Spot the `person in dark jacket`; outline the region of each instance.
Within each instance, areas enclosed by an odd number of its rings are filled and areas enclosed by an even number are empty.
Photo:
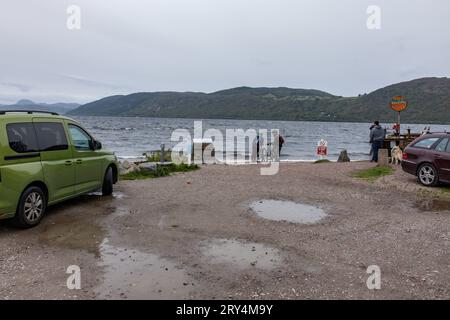
[[[259,160],[259,156],[260,146],[261,137],[258,135],[257,134],[256,142],[257,158],[257,160]]]
[[[283,145],[285,142],[284,138],[280,135],[279,136],[279,154],[281,154],[281,150],[283,146]]]
[[[373,154],[373,146],[371,142],[371,147],[370,149],[369,156],[372,156]],[[370,132],[375,126],[375,124],[374,123],[370,126],[369,131]]]
[[[374,125],[370,131],[370,142],[372,145],[372,153],[373,151],[371,162],[378,162],[378,152],[381,148],[386,135],[386,130],[381,127],[379,123],[380,122],[375,120]]]

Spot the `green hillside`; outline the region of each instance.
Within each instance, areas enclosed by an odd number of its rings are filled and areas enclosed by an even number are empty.
[[[124,96],[112,96],[89,103],[71,111],[70,115],[125,116],[203,118],[242,119],[300,120],[311,121],[360,121],[367,122],[376,119],[386,122],[394,122],[397,114],[389,109],[389,103],[394,95],[405,95],[409,102],[409,109],[402,114],[402,121],[416,123],[450,123],[450,78],[424,78],[392,85],[358,97],[340,97],[318,90],[282,88],[256,88],[242,87],[215,92],[210,94],[190,92],[163,92],[137,93]]]

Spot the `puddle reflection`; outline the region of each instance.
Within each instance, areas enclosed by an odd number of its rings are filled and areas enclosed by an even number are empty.
[[[186,274],[184,270],[176,266],[174,263],[153,254],[144,253],[134,249],[111,246],[107,238],[100,244],[101,261],[98,266],[104,267],[103,283],[94,290],[100,299],[179,299],[188,298],[194,284]]]
[[[220,239],[214,239],[206,242],[202,243],[202,253],[207,258],[209,263],[216,264],[229,264],[241,269],[250,268],[272,269],[281,264],[282,260],[280,250],[256,243],[243,243],[236,240]]]
[[[429,212],[433,212],[450,211],[450,201],[439,199],[424,199],[416,201],[415,205],[420,211]]]
[[[259,200],[261,201],[256,201],[250,204],[250,208],[259,216],[266,219],[277,221],[283,221],[308,224],[317,222],[326,217],[328,215],[323,210],[317,207],[288,201],[270,200]]]

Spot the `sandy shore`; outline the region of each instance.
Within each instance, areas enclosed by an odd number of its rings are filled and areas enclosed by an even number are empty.
[[[0,221],[0,299],[28,299],[131,298],[154,299],[178,298],[219,299],[309,299],[313,298],[326,299],[407,299],[450,299],[450,192],[420,187],[414,178],[398,170],[394,175],[372,182],[351,178],[351,171],[371,167],[369,163],[360,162],[345,164],[316,164],[306,163],[282,164],[278,175],[261,177],[258,166],[232,166],[218,165],[204,166],[200,170],[157,179],[120,182],[116,187],[114,197],[86,196],[52,208],[39,226],[31,230],[17,230]],[[249,207],[249,203],[263,199],[288,200],[320,207],[329,215],[316,224],[302,224],[268,220],[258,217]],[[66,286],[66,268],[71,265],[81,266],[81,290],[69,290]],[[381,268],[381,290],[369,290],[366,285],[367,269],[372,264]]]

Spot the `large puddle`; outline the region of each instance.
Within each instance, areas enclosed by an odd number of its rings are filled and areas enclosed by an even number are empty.
[[[92,221],[73,215],[53,215],[48,217],[48,221],[42,225],[39,236],[39,241],[47,245],[56,246],[77,250],[84,250],[95,255],[96,257],[100,257],[99,246],[106,233],[103,228]]]
[[[202,252],[210,264],[228,264],[241,269],[251,268],[272,269],[280,265],[282,261],[280,250],[256,243],[244,243],[236,240],[222,239],[213,239],[202,244]]]
[[[144,253],[134,249],[116,247],[109,244],[106,238],[100,245],[101,262],[98,264],[104,268],[103,282],[95,291],[99,299],[184,299],[189,298],[189,293],[192,289],[194,284],[182,269],[176,266],[173,262],[163,259],[156,255],[152,254]]]
[[[416,201],[415,206],[420,210],[426,212],[433,212],[450,211],[450,201],[446,200],[438,199],[424,199]]]
[[[128,215],[130,214],[130,210],[127,208],[125,207],[119,206],[114,209],[113,208],[113,213],[115,216],[119,216],[119,217]]]
[[[116,191],[118,192],[113,192],[112,197],[115,199],[120,200],[127,197],[123,192],[122,192]],[[85,194],[84,196],[91,197],[103,197],[102,192],[100,191],[96,191]]]
[[[327,215],[323,210],[317,207],[288,201],[270,200],[259,200],[250,204],[251,209],[259,216],[266,219],[277,221],[283,221],[306,224],[315,223],[326,217]]]

